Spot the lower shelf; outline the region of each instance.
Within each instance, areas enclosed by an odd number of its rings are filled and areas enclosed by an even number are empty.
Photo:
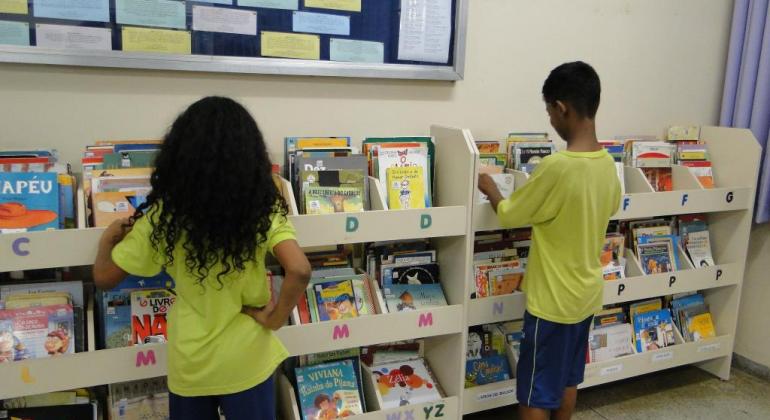
[[[468,325],[472,326],[522,319],[526,306],[526,296],[522,293],[516,293],[507,295],[495,296],[469,300],[468,319]]]
[[[516,379],[513,380],[503,381],[495,383],[464,389],[463,394],[463,414],[465,415],[506,406],[513,405],[518,403],[516,396]]]

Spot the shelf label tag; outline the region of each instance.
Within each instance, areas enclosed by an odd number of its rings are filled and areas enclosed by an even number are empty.
[[[732,203],[734,199],[734,193],[731,191],[727,193],[725,199],[727,203]]]
[[[431,413],[434,418],[441,418],[445,416],[443,411],[445,406],[443,403],[439,403],[432,406],[427,406],[423,407],[423,412],[424,410],[426,420],[431,418]]]
[[[600,376],[605,376],[621,372],[623,369],[623,364],[616,364],[618,365],[609,366],[601,369],[600,374]]]
[[[619,297],[626,288],[625,284],[624,283],[620,283],[618,286],[617,296],[618,295]]]
[[[482,393],[479,393],[476,397],[476,401],[481,402],[490,400],[504,397],[515,394],[515,387],[505,387]]]
[[[685,193],[682,195],[681,206],[686,206],[684,205],[688,202],[689,194]]]
[[[386,420],[414,420],[414,410],[412,409],[410,410],[401,412],[393,413],[388,413],[386,416]]]
[[[623,199],[622,208],[623,211],[626,211],[630,205],[631,199],[629,196],[625,196]]]
[[[502,302],[495,302],[493,305],[493,316],[496,315],[502,315],[504,310],[504,303]]]
[[[669,288],[670,288],[675,284],[677,280],[676,276],[671,275],[669,279]]]
[[[656,363],[665,361],[673,359],[673,351],[667,351],[663,352],[657,353],[652,356],[652,363]]]
[[[716,277],[715,281],[719,281],[721,278],[723,274],[723,270],[720,268],[719,267],[716,271]]]
[[[350,334],[349,328],[347,324],[342,324],[344,325],[335,325],[333,331],[333,340],[337,340],[349,338]]]
[[[146,353],[142,351],[138,351],[136,354],[136,366],[137,368],[150,365],[156,365],[156,359],[155,355],[154,350],[148,350]]]
[[[721,343],[716,342],[718,343],[714,343],[698,347],[697,352],[699,353],[710,352],[714,352],[720,349],[721,345]]]
[[[432,224],[432,219],[431,215],[426,214],[422,214],[420,220],[420,228],[424,230],[424,229],[428,229]]]
[[[35,378],[31,375],[29,367],[25,366],[21,368],[21,381],[26,384],[32,384],[36,382]]]
[[[27,237],[21,237],[16,239],[12,243],[12,250],[14,254],[20,257],[24,257],[29,255],[30,251],[22,248],[22,245],[28,244],[32,241]]]
[[[347,233],[351,233],[357,231],[359,227],[359,221],[357,217],[348,216],[346,220],[346,231]]]
[[[433,319],[432,312],[428,312],[427,314],[419,314],[418,328],[419,327],[421,328],[429,326],[433,326]]]

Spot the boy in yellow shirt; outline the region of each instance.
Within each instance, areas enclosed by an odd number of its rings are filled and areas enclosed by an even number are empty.
[[[504,228],[513,228],[532,225],[533,237],[523,289],[527,296],[527,308],[524,319],[524,331],[517,370],[517,394],[521,419],[570,419],[576,403],[577,385],[583,382],[589,330],[593,315],[602,308],[602,275],[600,255],[609,219],[618,210],[621,191],[613,159],[597,141],[595,119],[600,100],[600,80],[593,68],[584,62],[565,63],[554,69],[545,82],[542,91],[551,124],[568,145],[567,149],[546,158],[539,164],[526,184],[505,200],[490,176],[483,174],[479,176],[478,187],[488,198]]]

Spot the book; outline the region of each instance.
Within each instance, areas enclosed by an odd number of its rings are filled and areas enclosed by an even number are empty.
[[[692,263],[695,268],[711,266],[715,265],[712,255],[708,229],[703,231],[692,232],[687,235],[687,242],[686,249]]]
[[[622,324],[626,322],[626,318],[625,314],[621,308],[613,308],[611,309],[606,309],[601,311],[594,316],[593,323],[595,328],[618,324]]]
[[[133,177],[97,177],[91,179],[91,207],[94,227],[106,227],[114,221],[123,218],[133,216],[137,208],[146,202],[147,196],[151,192],[150,176],[137,176]]]
[[[319,284],[315,284],[313,287],[318,309],[319,321],[323,321],[353,318],[357,317],[358,313],[355,302],[355,296],[351,280],[334,282],[327,282]]]
[[[174,303],[176,298],[174,294],[167,290],[143,290],[131,292],[131,341],[133,345],[139,345],[151,343],[162,343],[167,341],[167,315]]]
[[[654,190],[658,192],[673,191],[673,180],[672,169],[669,167],[643,167],[642,171]]]
[[[372,368],[372,376],[378,395],[381,400],[380,409],[386,409],[396,408],[407,405],[426,403],[442,399],[441,395],[425,360],[420,358],[412,360],[378,365]]]
[[[363,189],[359,187],[345,186],[340,186],[336,187],[308,187],[304,192],[305,214],[329,214],[347,212],[357,212],[364,211],[364,204]]]
[[[0,310],[0,362],[5,362],[59,356],[57,355],[74,353],[74,313],[71,305],[53,305],[18,309],[10,309]]]
[[[676,261],[675,250],[671,241],[657,241],[653,242],[640,242],[637,246],[637,254],[643,270],[646,275],[670,272],[676,270],[675,261]]]
[[[424,188],[424,177],[423,168],[419,166],[408,166],[406,167],[391,167],[386,169],[388,205],[389,209],[417,209],[426,207]]]
[[[520,267],[519,261],[512,261],[507,264],[490,269],[487,274],[489,281],[490,295],[495,296],[511,294],[515,292],[519,287],[524,277],[524,269]]]
[[[432,194],[430,170],[430,160],[428,148],[421,144],[410,147],[394,147],[387,143],[379,146],[374,149],[376,153],[376,174],[378,179],[387,182],[387,172],[388,168],[404,167],[412,167],[414,166],[422,168],[423,178],[424,209],[432,206]]]
[[[669,346],[675,344],[675,336],[673,323],[669,309],[661,309],[653,311],[636,314],[634,317],[634,328],[636,348],[638,353],[654,350]]]
[[[372,366],[401,361],[417,359],[424,356],[424,342],[421,340],[403,342],[368,346],[362,348],[360,358],[363,364],[367,366]]]
[[[169,420],[169,397],[166,378],[160,377],[135,381],[113,384],[108,385],[108,400],[110,419],[115,420]]]
[[[311,366],[299,367],[295,369],[302,420],[334,419],[363,414],[362,399],[358,385],[358,379],[352,360],[339,361]]]
[[[700,135],[700,126],[670,126],[667,133],[667,138],[669,141],[686,140],[698,140]]]
[[[412,311],[437,306],[446,306],[447,302],[440,284],[437,283],[433,284],[411,285],[396,284],[390,285],[383,288],[384,297],[390,313]]]
[[[509,155],[512,160],[508,165],[512,168],[523,172],[532,173],[538,164],[546,157],[556,152],[555,147],[552,142],[508,142],[509,151]]]
[[[687,321],[687,328],[688,336],[695,342],[710,338],[716,337],[716,333],[711,314],[708,311],[688,318]]]
[[[363,210],[368,209],[368,198],[366,194],[368,182],[364,171],[351,169],[341,169],[343,170],[299,171],[299,204],[300,208],[307,212],[308,206],[310,205],[307,201],[307,191],[319,188],[339,188],[346,191],[354,188],[357,192],[358,197]],[[350,211],[357,211],[357,209],[347,210],[335,208],[335,212]],[[331,203],[335,205],[343,202],[333,198]],[[347,198],[348,206],[352,201]]]
[[[410,284],[414,285],[439,283],[439,267],[436,262],[425,264],[393,265],[383,266],[382,271],[382,286],[384,287],[396,284]]]
[[[628,355],[634,354],[633,339],[633,334],[631,324],[625,323],[606,325],[591,330],[589,334],[589,359],[591,363],[600,362]]]
[[[500,173],[496,174],[490,174],[502,196],[507,199],[512,193],[513,195],[515,185],[514,182],[514,175],[507,173]],[[479,196],[478,203],[486,203],[489,201],[487,196],[479,191]]]
[[[466,360],[465,388],[483,385],[491,383],[499,382],[511,379],[511,370],[508,358],[501,355],[494,355],[474,360]]]
[[[684,166],[697,178],[699,182],[704,188],[709,189],[714,188],[714,183],[712,166],[711,162],[705,161],[683,161],[679,162]]]
[[[0,172],[0,233],[7,232],[14,232],[37,231],[59,228],[60,206],[58,175],[54,173],[20,172]]]

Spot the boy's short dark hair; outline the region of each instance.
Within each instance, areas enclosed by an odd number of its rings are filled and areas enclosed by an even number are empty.
[[[581,117],[593,119],[597,112],[600,101],[601,88],[599,76],[590,64],[580,61],[563,64],[553,69],[544,83],[542,92],[545,102],[552,104],[558,101],[569,103]]]

